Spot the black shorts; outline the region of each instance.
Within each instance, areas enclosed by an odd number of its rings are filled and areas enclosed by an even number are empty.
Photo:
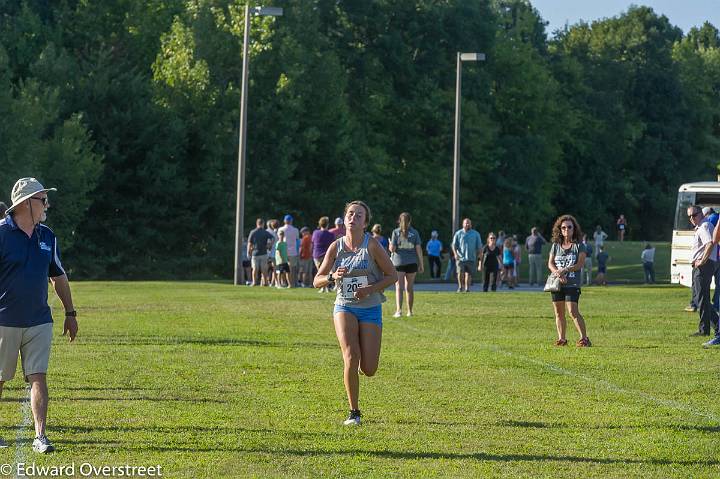
[[[399,266],[396,266],[396,271],[401,272],[408,274],[417,273],[418,271],[418,267],[417,263],[412,263],[408,264]]]
[[[284,263],[277,265],[276,270],[277,272],[284,273],[289,273],[290,271],[289,263]]]
[[[242,266],[246,268],[250,268],[251,266],[251,261],[249,260],[246,260],[242,261]]]
[[[551,293],[553,302],[574,302],[578,304],[581,293],[580,287],[562,287],[560,291]]]

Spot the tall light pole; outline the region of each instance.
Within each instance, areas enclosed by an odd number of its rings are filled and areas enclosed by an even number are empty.
[[[484,61],[486,57],[484,53],[463,53],[457,52],[456,85],[455,116],[454,149],[453,188],[452,227],[452,235],[459,229],[460,213],[460,166],[459,162],[460,158],[460,136],[461,114],[461,85],[462,61]]]
[[[251,12],[249,4],[245,4],[245,12],[243,50],[243,60],[241,90],[241,98],[238,157],[237,195],[236,204],[236,234],[234,280],[234,285],[242,285],[245,281],[244,269],[242,265],[242,243],[244,224],[245,178],[246,145],[247,133],[247,110],[249,57],[248,53],[249,45],[250,21],[251,15],[272,16],[283,16],[283,9],[276,7],[254,7]]]

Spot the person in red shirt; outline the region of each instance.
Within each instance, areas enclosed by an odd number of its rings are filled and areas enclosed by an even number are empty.
[[[312,238],[309,227],[303,227],[300,231],[301,235],[299,267],[299,279],[302,287],[309,287],[312,285],[313,277]]]

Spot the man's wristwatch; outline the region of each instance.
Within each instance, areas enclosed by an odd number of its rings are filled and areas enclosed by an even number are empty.
[[[326,278],[328,282],[329,283],[333,283],[335,279],[334,278],[332,273],[329,273]]]
[[[77,312],[74,310],[70,311],[66,311],[65,314],[66,317],[77,317]]]

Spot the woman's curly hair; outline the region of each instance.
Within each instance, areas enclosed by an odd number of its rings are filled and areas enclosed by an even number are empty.
[[[561,226],[563,222],[568,221],[572,222],[573,226],[573,233],[571,237],[572,242],[576,243],[580,243],[582,238],[583,234],[579,225],[576,219],[571,215],[560,215],[555,222],[552,229],[552,241],[555,243],[562,244],[563,240],[563,236],[561,230]]]

